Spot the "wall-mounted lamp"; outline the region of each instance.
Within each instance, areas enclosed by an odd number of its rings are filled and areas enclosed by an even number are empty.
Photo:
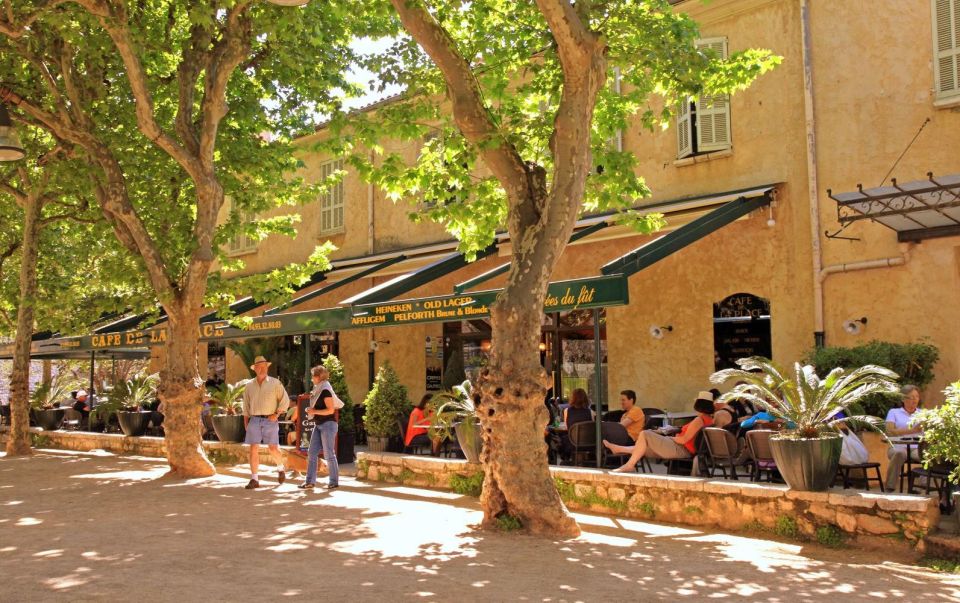
[[[655,339],[662,339],[667,332],[672,332],[673,328],[672,325],[660,326],[656,325],[652,325],[649,329],[650,336]]]
[[[4,103],[0,101],[0,160],[5,162],[16,161],[23,159],[25,155],[25,151],[21,144],[18,136],[8,112]]]
[[[858,335],[865,327],[867,323],[867,317],[862,317],[858,319],[850,319],[843,322],[843,329],[848,333],[852,335]]]
[[[388,344],[391,342],[388,340],[371,340],[369,345],[372,352],[377,352],[381,344]]]
[[[547,346],[545,342],[540,342],[539,345],[539,350],[542,352],[546,351],[547,347]]]
[[[489,352],[493,343],[489,340],[482,340],[480,346],[481,351],[485,353]]]

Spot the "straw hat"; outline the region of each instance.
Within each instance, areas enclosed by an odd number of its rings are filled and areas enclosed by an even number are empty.
[[[255,365],[262,364],[271,365],[272,363],[267,360],[264,356],[260,355],[255,357],[254,363],[250,367],[251,370],[255,370]]]
[[[714,402],[714,398],[713,394],[709,391],[700,391],[698,394],[696,399],[700,400],[704,400],[710,402]]]

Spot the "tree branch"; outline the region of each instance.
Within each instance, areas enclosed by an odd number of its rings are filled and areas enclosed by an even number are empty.
[[[424,6],[420,0],[391,0],[405,29],[420,45],[431,58],[444,77],[452,103],[455,122],[467,140],[476,147],[487,166],[504,187],[511,204],[521,203],[533,195],[529,187],[528,169],[514,147],[507,141],[493,121],[484,103],[481,89],[468,63],[456,49],[455,42]]]
[[[6,17],[0,20],[0,32],[11,39],[20,38],[31,25],[43,14],[52,8],[71,0],[46,0],[38,5],[33,12],[28,14],[18,23],[15,22],[15,17],[13,13],[12,3],[6,0]]]

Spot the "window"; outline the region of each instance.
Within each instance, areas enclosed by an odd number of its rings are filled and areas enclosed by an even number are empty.
[[[689,97],[683,100],[678,107],[677,126],[678,148],[678,157],[682,158],[698,154],[728,149],[731,147],[730,103],[729,95],[704,95],[696,99]],[[706,50],[712,50],[720,57],[727,58],[727,38],[710,38],[697,41],[697,47]]]
[[[936,97],[938,100],[951,99],[960,99],[960,0],[932,0],[933,14],[934,61]]]
[[[343,177],[340,180],[329,186],[326,192],[321,195],[321,223],[320,227],[321,233],[342,232],[344,228],[344,192]],[[320,170],[321,181],[325,181],[332,176],[343,170],[343,159],[321,163]]]
[[[255,252],[257,249],[258,242],[255,238],[242,233],[240,233],[231,240],[228,245],[228,255],[241,255]],[[250,224],[255,218],[255,214],[237,208],[234,204],[232,200],[230,200],[231,211],[237,213],[241,224]]]

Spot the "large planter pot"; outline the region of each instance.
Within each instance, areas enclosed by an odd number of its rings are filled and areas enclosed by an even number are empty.
[[[458,424],[454,426],[456,436],[461,449],[468,463],[480,463],[480,456],[482,441],[479,423],[476,423],[472,429],[467,428],[462,424]]]
[[[355,453],[354,449],[355,443],[355,434],[351,432],[338,431],[336,452],[338,463],[347,464],[352,463],[355,459]]]
[[[121,430],[125,436],[134,437],[139,437],[144,435],[148,429],[151,416],[150,411],[118,411],[117,416]]]
[[[781,436],[774,436],[770,438],[771,451],[780,473],[790,488],[802,491],[823,491],[831,486],[837,473],[842,445],[842,436],[822,436],[817,439],[793,439]]]
[[[223,442],[244,442],[246,432],[242,415],[214,415],[212,419],[214,430],[219,440]]]
[[[31,409],[35,423],[45,431],[52,431],[60,429],[64,418],[65,410],[61,408],[56,408],[52,409]]]
[[[370,435],[368,433],[368,451],[374,453],[381,453],[386,452],[389,445],[389,437],[381,437]]]

